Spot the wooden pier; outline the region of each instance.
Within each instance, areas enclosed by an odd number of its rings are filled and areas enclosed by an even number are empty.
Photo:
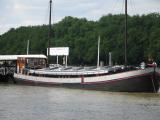
[[[13,59],[13,61],[9,60],[3,60],[5,61],[1,60],[0,61],[0,82],[10,82],[11,81],[15,83],[14,78],[13,76],[15,71],[16,71],[16,63]]]
[[[46,56],[38,54],[34,55],[0,55],[0,82],[10,82],[10,81],[14,83],[15,83],[14,77],[14,73],[18,71],[16,70],[19,70],[20,66],[16,66],[19,64],[17,64],[18,58],[46,58]]]

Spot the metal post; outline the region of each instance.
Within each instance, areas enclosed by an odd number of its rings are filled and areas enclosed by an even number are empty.
[[[67,66],[67,60],[68,56],[66,56],[66,68]]]
[[[113,53],[109,52],[109,66],[112,66],[112,54]]]
[[[58,56],[55,57],[57,57],[57,61],[56,64],[58,64]]]
[[[28,39],[27,46],[27,56],[29,53],[29,41]]]
[[[98,53],[97,58],[97,69],[99,66],[99,58],[100,46],[100,35],[98,38],[98,51],[97,55]]]

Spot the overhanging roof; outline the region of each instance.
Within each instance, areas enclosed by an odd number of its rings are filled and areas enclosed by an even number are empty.
[[[40,54],[36,54],[32,55],[0,55],[0,61],[2,61],[9,60],[7,61],[12,60],[18,60],[16,59],[20,57],[27,58],[46,58],[44,59],[48,58],[44,55]]]

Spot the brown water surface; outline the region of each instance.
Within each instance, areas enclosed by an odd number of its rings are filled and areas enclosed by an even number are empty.
[[[32,86],[10,85],[4,85],[0,84],[0,120],[160,120],[160,93],[155,94],[153,93],[123,93],[100,91],[94,91],[71,89],[62,88],[42,87]]]

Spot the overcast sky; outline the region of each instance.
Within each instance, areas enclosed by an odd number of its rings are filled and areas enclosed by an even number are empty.
[[[0,34],[2,34],[7,31],[11,28],[15,28],[20,26],[35,25],[39,25],[46,24],[48,23],[48,19],[49,13],[48,14],[49,8],[49,0],[0,0]],[[86,18],[89,20],[98,20],[100,17],[109,13],[116,14],[123,13],[124,9],[124,0],[53,0],[53,6],[52,23],[56,23],[62,19],[66,16],[72,16],[82,18]],[[160,14],[160,0],[128,0],[128,5],[129,9],[128,11],[130,15],[140,14],[145,14],[155,12],[159,12]]]

